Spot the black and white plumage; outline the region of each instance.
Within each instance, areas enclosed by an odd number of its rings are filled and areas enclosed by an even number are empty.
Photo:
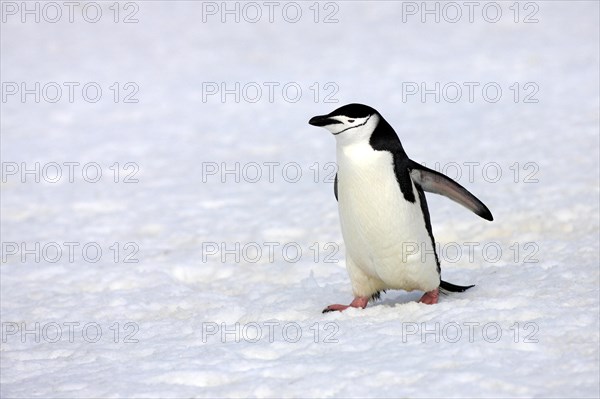
[[[463,291],[469,287],[458,286],[441,281],[439,260],[436,252],[425,191],[444,195],[464,206],[486,220],[493,220],[491,213],[485,205],[462,186],[446,176],[423,166],[409,159],[395,131],[375,109],[361,104],[348,104],[328,114],[311,118],[309,123],[329,130],[336,138],[338,172],[334,185],[335,196],[338,201],[341,228],[346,247],[346,265],[352,284],[355,300],[348,306],[364,308],[370,298],[378,297],[379,292],[386,289],[420,290],[426,292],[421,301],[425,303],[437,303],[439,287],[451,291]],[[332,305],[324,311],[342,310],[348,307],[344,305]]]

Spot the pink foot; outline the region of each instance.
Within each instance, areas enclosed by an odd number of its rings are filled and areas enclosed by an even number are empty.
[[[418,303],[432,304],[434,304],[438,303],[439,293],[439,288],[436,288],[436,289],[425,293],[421,298]]]
[[[350,307],[357,308],[363,308],[363,309],[367,306],[369,298],[367,297],[355,297],[353,301],[348,305],[334,304],[329,306],[323,310],[323,313],[325,313],[333,311],[342,311]]]

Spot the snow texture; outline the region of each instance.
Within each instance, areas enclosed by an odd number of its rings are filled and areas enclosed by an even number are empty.
[[[2,398],[137,397],[599,397],[599,2],[540,1],[517,4],[478,2],[471,15],[467,5],[435,2],[280,2],[272,11],[263,3],[151,1],[76,3],[70,23],[68,5],[51,6],[36,2],[2,2],[1,45],[1,163],[1,394]],[[420,292],[389,291],[365,309],[322,314],[325,305],[352,301],[331,178],[336,142],[327,131],[307,125],[308,119],[352,101],[374,106],[395,127],[410,158],[448,173],[487,204],[496,219],[491,224],[445,198],[428,194],[434,234],[440,245],[443,279],[458,284],[477,284],[470,291],[442,296],[439,305],[416,304]],[[24,5],[41,14],[39,24],[21,9]],[[99,101],[92,103],[98,86],[103,91]],[[430,93],[421,101],[421,91],[421,82]],[[100,20],[94,23],[96,7],[101,6]],[[222,102],[221,82],[229,91]]]

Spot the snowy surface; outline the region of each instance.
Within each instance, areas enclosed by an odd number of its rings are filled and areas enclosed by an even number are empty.
[[[137,24],[113,23],[112,2],[103,3],[100,22],[86,23],[78,7],[70,24],[66,7],[58,23],[25,21],[4,11],[1,29],[1,70],[4,96],[15,83],[78,82],[72,104],[67,89],[55,104],[49,90],[37,104],[31,96],[8,96],[1,104],[1,154],[4,174],[1,186],[1,397],[431,397],[599,397],[599,2],[537,1],[527,10],[521,2],[518,24],[508,2],[501,2],[502,16],[495,24],[482,18],[482,1],[469,22],[466,6],[458,23],[404,14],[402,2],[339,2],[319,5],[319,23],[314,22],[313,2],[299,3],[303,15],[298,23],[285,22],[278,7],[270,24],[267,6],[262,6],[262,21],[248,23],[256,15],[248,8],[239,23],[201,12],[219,3],[138,1]],[[442,270],[446,281],[477,286],[468,292],[444,296],[435,307],[416,303],[419,294],[391,290],[364,310],[321,315],[324,306],[352,300],[336,206],[329,177],[335,156],[335,140],[324,130],[307,125],[308,118],[350,102],[362,102],[377,108],[397,131],[410,157],[429,166],[446,165],[447,173],[456,178],[456,163],[462,167],[459,181],[487,204],[496,218],[490,224],[445,198],[428,195],[435,238],[444,247]],[[473,103],[465,90],[457,103],[432,98],[401,95],[409,85],[478,82]],[[263,89],[262,97],[253,103],[254,91],[239,99],[206,95],[211,85],[257,82]],[[98,103],[84,101],[80,87],[94,81],[104,90]],[[482,97],[480,88],[491,81],[502,87],[502,98],[493,104]],[[280,88],[291,81],[303,90],[298,102],[285,101]],[[95,184],[82,179],[82,165],[99,165],[103,177]],[[233,169],[239,161],[240,176],[203,173],[216,166]],[[22,166],[32,169],[40,163],[40,183],[35,183],[35,173],[21,176]],[[71,183],[64,162],[79,162]],[[264,82],[279,82],[272,102]],[[523,96],[537,87],[536,103],[524,103]],[[120,20],[137,9],[120,3]],[[516,104],[510,88],[516,81],[522,92]],[[120,102],[113,102],[113,82],[120,83]],[[136,103],[122,102],[137,84]],[[54,184],[54,162],[62,166],[62,177]],[[220,244],[233,252],[211,255]],[[321,23],[332,11],[338,23]],[[538,23],[522,23],[532,12]],[[263,176],[253,183],[257,163]],[[303,176],[292,184],[298,164]],[[65,243],[75,243],[72,260]],[[94,245],[103,251],[95,263]],[[114,183],[114,162],[121,172]],[[64,252],[55,263],[57,246]],[[476,173],[469,179],[468,162]]]

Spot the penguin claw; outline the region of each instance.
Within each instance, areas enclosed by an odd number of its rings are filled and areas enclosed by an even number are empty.
[[[367,306],[369,298],[367,297],[355,297],[353,301],[348,305],[335,304],[327,306],[322,312],[322,313],[326,313],[334,311],[341,311],[345,310],[350,307],[356,308],[360,308],[364,309]]]
[[[436,304],[438,303],[439,295],[439,288],[436,288],[436,289],[425,293],[421,298],[418,303],[431,304]]]
[[[326,313],[336,311],[342,311],[351,306],[348,305],[334,304],[326,307],[322,312],[322,313]]]

